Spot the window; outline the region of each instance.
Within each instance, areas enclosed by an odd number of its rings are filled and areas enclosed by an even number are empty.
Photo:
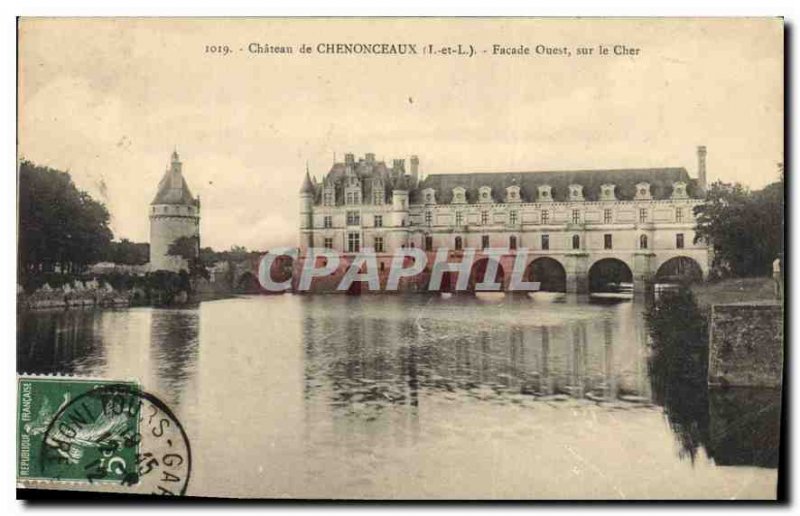
[[[645,208],[640,208],[639,211],[639,223],[643,223],[647,221],[647,209]]]
[[[541,215],[541,223],[544,224],[548,224],[549,220],[549,211],[547,210],[542,210]]]
[[[426,198],[426,202],[430,202],[429,203],[433,201],[433,197],[431,193],[427,193],[425,197]]]
[[[604,209],[604,224],[608,224],[612,223],[612,210],[610,209]]]
[[[681,208],[676,208],[675,214],[675,218],[676,222],[682,222],[683,220],[683,209]]]
[[[433,240],[432,236],[426,234],[424,242],[425,250],[426,251],[432,251],[433,249]]]
[[[328,215],[325,215],[323,219],[323,224],[324,228],[332,228],[332,216]]]
[[[360,224],[360,215],[358,211],[348,211],[346,214],[347,225],[356,225]]]
[[[383,237],[375,237],[374,240],[374,248],[375,252],[381,253],[384,252],[384,242]]]
[[[463,249],[462,237],[458,236],[456,237],[455,238],[455,250],[459,251]]]
[[[518,216],[516,211],[513,211],[509,212],[509,223],[512,225],[516,225],[517,223]]]
[[[605,234],[604,237],[604,249],[612,249],[613,247],[612,235],[610,234]]]
[[[679,233],[677,234],[676,235],[676,248],[681,249],[685,248],[684,247],[684,234],[680,233]]]
[[[374,193],[374,199],[373,201],[375,205],[382,205],[384,200],[383,193],[382,191],[377,191],[375,192]]]
[[[455,217],[455,224],[456,226],[460,226],[463,225],[463,213],[461,212],[456,212]]]
[[[580,249],[580,236],[578,235],[573,235],[572,240],[572,248],[573,250]]]
[[[375,215],[374,218],[374,226],[377,227],[383,227],[383,222],[382,215]]]
[[[346,204],[349,204],[347,205],[353,204],[353,194],[352,192],[348,192],[346,195]]]
[[[482,238],[482,249],[487,249],[490,245],[489,240],[489,236],[487,235],[483,235]]]
[[[333,203],[333,194],[331,193],[324,193],[323,196],[323,205],[327,206],[331,206]]]
[[[541,236],[541,249],[544,250],[549,250],[549,235],[546,234]]]
[[[488,224],[489,216],[488,211],[482,211],[481,214],[481,224],[484,225]]]
[[[360,203],[360,193],[358,192],[354,192],[353,195],[355,205]]]
[[[327,249],[332,249],[333,247],[333,238],[324,238],[324,247]]]
[[[516,250],[517,248],[517,237],[515,236],[510,236],[509,239],[509,248],[512,250]]]
[[[640,249],[647,249],[648,247],[648,239],[646,235],[641,235],[640,238]]]
[[[427,226],[431,226],[432,224],[432,214],[430,211],[426,211],[424,216],[425,222],[425,223]]]
[[[578,209],[573,209],[572,212],[572,223],[575,224],[579,223],[580,219],[580,213]]]
[[[348,252],[360,252],[360,233],[348,233]]]

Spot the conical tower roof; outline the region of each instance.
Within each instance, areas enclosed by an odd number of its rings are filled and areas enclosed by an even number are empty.
[[[173,151],[170,167],[167,170],[159,183],[157,193],[151,204],[154,205],[160,204],[183,205],[195,206],[198,202],[193,196],[183,175],[181,169],[182,168],[177,151]]]
[[[314,187],[312,182],[310,176],[308,169],[307,169],[303,184],[301,188],[300,193],[314,193]]]

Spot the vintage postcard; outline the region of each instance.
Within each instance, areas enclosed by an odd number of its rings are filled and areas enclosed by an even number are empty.
[[[781,448],[784,327],[784,23],[781,18],[22,18],[18,22],[16,480],[20,499],[61,491],[250,499],[420,500],[775,500],[783,497]]]

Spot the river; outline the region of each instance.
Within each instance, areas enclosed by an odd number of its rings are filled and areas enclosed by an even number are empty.
[[[654,382],[642,304],[630,301],[597,303],[563,295],[539,293],[529,298],[487,294],[481,297],[375,296],[248,296],[205,302],[188,309],[142,308],[19,313],[18,320],[18,373],[58,373],[138,381],[172,408],[187,431],[193,450],[192,478],[187,494],[211,496],[333,498],[485,498],[736,499],[776,497],[780,396],[770,391],[744,390],[664,396],[664,382]]]

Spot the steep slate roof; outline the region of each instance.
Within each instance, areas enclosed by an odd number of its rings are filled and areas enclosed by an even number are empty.
[[[373,193],[373,181],[378,180],[383,182],[385,201],[389,198],[395,182],[392,169],[388,167],[384,161],[377,161],[367,162],[364,158],[352,164],[353,173],[358,177],[362,184],[364,199],[372,199]],[[336,162],[332,166],[328,173],[324,177],[322,185],[340,185],[344,180],[347,174],[347,164],[343,162]],[[344,192],[341,188],[336,188],[335,192],[337,205],[344,202],[343,196]],[[321,202],[322,189],[316,185],[315,198],[315,203]]]
[[[151,205],[164,204],[196,206],[198,202],[193,196],[179,168],[174,166],[167,170],[159,183],[157,193],[152,202]]]
[[[433,188],[436,192],[436,202],[440,204],[450,203],[452,199],[452,189],[458,186],[466,188],[467,203],[475,203],[478,199],[478,188],[490,185],[494,202],[504,202],[506,194],[506,186],[519,185],[523,202],[537,202],[538,186],[550,185],[553,198],[555,202],[568,200],[568,185],[573,184],[583,185],[584,200],[595,201],[599,199],[601,184],[616,184],[616,198],[622,200],[634,199],[635,185],[644,182],[649,183],[652,199],[666,199],[671,197],[674,182],[682,181],[688,184],[687,192],[690,197],[695,197],[697,190],[696,180],[690,178],[685,168],[649,168],[643,169],[588,170],[491,173],[432,174],[426,177],[414,191],[411,196],[411,203],[422,203],[422,189]]]
[[[307,169],[303,184],[301,188],[300,193],[314,193],[314,186],[311,180],[308,170]]]

